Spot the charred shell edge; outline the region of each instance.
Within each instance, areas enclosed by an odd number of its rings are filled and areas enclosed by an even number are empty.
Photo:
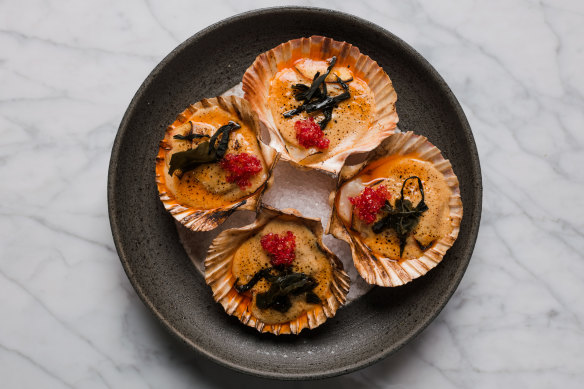
[[[358,48],[346,42],[340,42],[321,36],[291,40],[259,55],[243,76],[243,86],[244,96],[258,113],[260,119],[268,129],[271,135],[270,145],[282,153],[282,158],[301,166],[319,170],[335,175],[340,171],[346,158],[351,154],[370,151],[376,147],[388,136],[398,131],[396,127],[398,120],[398,116],[395,107],[397,95],[389,77],[383,69],[371,58],[361,53]],[[278,131],[272,114],[266,103],[268,99],[270,81],[278,71],[278,63],[289,61],[295,51],[300,51],[304,54],[313,58],[326,59],[336,55],[338,59],[338,64],[343,66],[350,65],[353,72],[366,81],[369,87],[374,94],[376,105],[376,117],[368,131],[368,136],[362,138],[351,148],[340,152],[321,162],[303,165],[293,159],[286,149],[286,143]]]
[[[259,205],[261,197],[273,182],[272,171],[279,158],[277,151],[260,141],[260,127],[257,115],[252,110],[248,102],[235,96],[204,99],[186,108],[166,130],[165,139],[160,142],[155,169],[157,186],[160,198],[166,210],[178,221],[187,228],[193,231],[210,231],[222,223],[234,212],[239,209],[256,210]],[[244,122],[249,123],[251,128],[256,131],[256,137],[268,169],[268,177],[264,184],[253,193],[227,206],[211,209],[198,209],[188,206],[179,203],[167,187],[165,179],[165,171],[167,167],[165,163],[165,157],[170,148],[168,142],[169,134],[177,127],[187,122],[198,110],[208,108],[212,106],[218,106],[228,112],[234,113]]]
[[[319,219],[304,218],[298,211],[292,209],[278,210],[270,207],[262,206],[255,222],[245,227],[225,230],[214,239],[209,249],[205,262],[205,280],[212,289],[214,299],[221,304],[227,313],[236,317],[245,325],[256,328],[259,332],[268,332],[276,335],[285,334],[297,334],[305,328],[315,329],[329,318],[334,316],[338,308],[345,304],[350,284],[350,279],[343,269],[343,265],[336,255],[329,250],[322,242],[323,229]],[[330,296],[312,310],[304,313],[294,320],[286,323],[274,324],[267,324],[254,316],[250,308],[251,298],[237,292],[234,287],[235,279],[231,271],[233,256],[239,246],[262,228],[274,218],[279,218],[296,221],[300,220],[307,225],[316,236],[318,243],[333,267],[333,275],[330,290]]]
[[[353,238],[340,219],[334,207],[336,192],[332,193],[329,199],[331,204],[332,212],[327,231],[336,237],[345,241],[350,245],[355,266],[361,276],[367,283],[390,287],[403,285],[423,275],[440,263],[447,250],[453,245],[458,235],[463,214],[463,209],[458,180],[449,161],[442,156],[439,149],[430,143],[425,137],[415,135],[411,132],[393,135],[370,154],[365,162],[355,166],[344,167],[340,174],[337,189],[346,181],[355,176],[367,163],[383,156],[395,154],[402,155],[414,152],[420,152],[420,158],[431,162],[443,175],[452,192],[449,202],[452,232],[439,240],[420,257],[399,262],[385,258],[373,256],[369,250],[357,239]]]

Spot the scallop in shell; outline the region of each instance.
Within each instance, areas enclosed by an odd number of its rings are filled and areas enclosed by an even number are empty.
[[[233,96],[205,99],[185,109],[166,130],[164,138],[159,145],[159,150],[156,160],[156,181],[161,201],[174,218],[186,227],[194,231],[205,231],[213,229],[223,222],[229,215],[238,209],[256,210],[262,194],[272,182],[271,173],[279,154],[273,149],[260,141],[259,119],[246,100]],[[231,166],[239,167],[244,162],[254,169],[237,175],[230,170]],[[226,165],[225,161],[231,161],[231,165]]]
[[[270,145],[282,153],[282,157],[306,168],[317,169],[334,174],[338,173],[347,157],[354,153],[370,151],[380,144],[383,139],[395,132],[398,119],[395,107],[397,96],[389,77],[377,63],[350,44],[319,36],[313,36],[289,41],[259,55],[243,76],[243,89],[245,96],[270,132]]]
[[[444,159],[439,150],[424,137],[408,132],[391,136],[368,155],[363,163],[353,166],[344,166],[340,173],[337,192],[331,195],[332,215],[327,230],[337,238],[345,240],[351,247],[354,264],[359,273],[368,283],[383,286],[399,286],[423,275],[438,264],[457,238],[463,212],[458,181],[448,160]]]
[[[205,263],[205,280],[212,288],[214,299],[222,305],[227,313],[236,317],[243,323],[260,331],[276,334],[297,334],[305,328],[313,329],[335,315],[337,309],[345,303],[350,281],[340,261],[322,242],[323,230],[319,219],[303,218],[297,211],[290,209],[280,211],[272,208],[262,207],[255,222],[245,227],[226,230],[219,234],[210,246]],[[288,262],[274,262],[283,258]],[[273,246],[267,246],[270,241]]]

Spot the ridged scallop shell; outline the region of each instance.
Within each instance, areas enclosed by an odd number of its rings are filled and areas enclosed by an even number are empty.
[[[245,325],[255,328],[259,331],[272,333],[277,335],[284,334],[297,334],[305,328],[315,329],[329,318],[334,316],[338,308],[344,305],[349,288],[350,279],[343,269],[343,265],[336,255],[329,250],[322,242],[323,229],[319,219],[304,218],[299,212],[293,209],[278,210],[270,207],[262,206],[256,220],[253,224],[240,228],[225,230],[215,238],[210,247],[205,262],[205,277],[207,284],[211,286],[214,299],[221,304],[227,313],[236,317]],[[253,315],[250,305],[253,299],[245,295],[238,293],[234,287],[236,280],[231,270],[234,255],[240,245],[259,231],[269,222],[276,218],[303,223],[314,233],[321,248],[329,260],[333,270],[329,296],[313,309],[304,312],[294,320],[285,323],[273,324],[266,324]]]
[[[425,137],[415,135],[411,132],[391,135],[386,141],[370,153],[364,162],[358,165],[342,167],[337,188],[358,174],[368,163],[389,155],[404,155],[412,153],[418,153],[420,159],[432,162],[436,169],[442,173],[452,193],[449,200],[450,215],[452,230],[450,234],[440,239],[420,257],[398,261],[372,255],[371,251],[358,239],[352,236],[338,216],[335,204],[336,192],[331,194],[332,215],[327,228],[327,233],[331,233],[336,237],[345,241],[350,245],[355,266],[359,273],[368,283],[388,287],[403,285],[423,275],[440,263],[447,250],[452,246],[458,236],[463,210],[458,180],[449,161],[442,156],[439,149],[430,143]]]
[[[338,173],[347,157],[353,153],[366,152],[375,148],[389,135],[397,132],[396,126],[398,121],[398,117],[395,107],[397,96],[390,79],[386,73],[374,60],[360,52],[358,48],[346,42],[341,42],[320,36],[291,40],[259,55],[254,62],[247,70],[243,78],[243,90],[246,98],[258,113],[261,121],[266,125],[271,134],[270,145],[282,153],[282,158],[293,162],[304,168],[312,168],[334,174]],[[303,164],[293,158],[286,148],[286,142],[280,134],[275,123],[272,113],[267,104],[271,81],[279,70],[279,64],[285,63],[294,58],[310,58],[314,60],[324,60],[329,59],[333,56],[337,56],[337,66],[345,66],[350,65],[350,69],[367,83],[375,98],[376,114],[366,136],[359,139],[349,148],[343,149],[324,161],[310,164]]]
[[[224,221],[236,210],[256,210],[263,192],[273,183],[272,171],[279,157],[277,151],[260,141],[260,125],[257,115],[246,100],[233,96],[204,99],[186,108],[166,130],[164,139],[159,143],[159,150],[156,160],[156,181],[160,198],[166,210],[170,212],[173,217],[183,225],[193,231],[207,231],[215,228]],[[186,123],[196,114],[209,109],[217,107],[234,115],[256,132],[256,136],[266,165],[269,170],[267,179],[255,192],[228,205],[211,209],[198,209],[179,203],[167,186],[164,172],[169,170],[164,158],[171,149],[170,133],[176,128]]]

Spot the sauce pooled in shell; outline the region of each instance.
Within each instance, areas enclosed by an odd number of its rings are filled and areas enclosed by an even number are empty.
[[[179,203],[200,209],[210,209],[231,204],[252,194],[263,185],[267,178],[268,169],[262,155],[255,131],[234,115],[216,106],[203,111],[199,111],[190,117],[186,123],[175,128],[170,135],[172,150],[166,156],[166,164],[169,165],[172,154],[196,148],[201,142],[209,141],[209,137],[197,138],[191,140],[174,139],[175,135],[188,135],[192,128],[192,133],[212,136],[217,129],[231,121],[237,122],[241,127],[229,133],[229,141],[226,155],[237,155],[245,153],[258,159],[261,169],[256,168],[257,173],[252,174],[244,181],[238,181],[229,176],[233,173],[221,166],[220,161],[201,165],[192,170],[186,172],[180,176],[176,174],[170,175],[165,171],[167,185],[174,195]]]
[[[269,253],[262,247],[261,238],[271,233],[285,237],[289,231],[295,236],[295,254],[294,259],[289,266],[289,270],[296,273],[303,273],[313,278],[317,284],[311,291],[323,301],[328,297],[332,275],[332,265],[317,243],[317,239],[313,232],[301,223],[274,219],[264,226],[262,230],[247,240],[238,248],[234,254],[232,265],[232,275],[237,279],[240,286],[249,282],[260,270],[273,267]],[[254,316],[267,324],[285,323],[298,317],[306,311],[313,309],[315,305],[307,302],[304,294],[296,295],[290,295],[291,306],[285,313],[272,308],[260,309],[256,303],[257,294],[268,292],[271,284],[263,278],[245,293],[251,294],[252,300],[250,308]]]
[[[449,209],[449,200],[452,192],[440,171],[436,169],[432,163],[421,159],[415,154],[384,157],[371,163],[356,176],[341,187],[337,196],[336,205],[340,219],[347,228],[354,231],[353,235],[372,251],[373,255],[399,261],[414,258],[419,258],[433,243],[449,234],[452,230]],[[407,238],[403,253],[400,257],[400,242],[395,230],[390,228],[383,230],[380,234],[373,233],[371,220],[364,221],[359,218],[357,210],[353,206],[350,199],[360,194],[368,187],[374,188],[382,185],[389,194],[387,201],[394,207],[396,200],[400,198],[400,193],[405,180],[414,176],[419,177],[423,185],[424,199],[428,209],[421,214],[418,224]],[[404,188],[404,198],[410,201],[415,207],[422,199],[422,195],[415,180],[408,180]],[[382,207],[377,214],[376,221],[380,220],[385,214]]]
[[[324,120],[324,114],[319,111],[310,113],[302,112],[292,117],[287,118],[283,115],[301,105],[295,98],[295,93],[293,85],[302,84],[310,86],[316,73],[325,74],[328,64],[325,60],[319,61],[306,58],[302,58],[285,62],[270,83],[268,104],[277,127],[282,137],[285,141],[289,152],[302,164],[308,164],[323,161],[343,149],[348,148],[366,133],[372,122],[372,118],[376,113],[374,96],[367,83],[352,72],[349,68],[341,66],[334,66],[325,82],[328,95],[332,97],[341,95],[344,91],[342,87],[337,81],[337,76],[346,82],[351,98],[339,102],[332,111],[332,117],[324,129],[324,137],[329,140],[327,148],[312,147],[308,149],[302,145],[297,136],[296,122],[312,119],[317,122]]]

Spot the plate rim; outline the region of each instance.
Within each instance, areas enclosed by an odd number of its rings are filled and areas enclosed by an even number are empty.
[[[406,42],[381,26],[360,17],[341,11],[318,7],[300,6],[277,6],[249,10],[218,21],[197,32],[178,45],[158,63],[141,84],[130,101],[121,121],[113,143],[108,170],[107,190],[108,212],[112,234],[117,253],[129,281],[141,300],[169,333],[192,349],[214,362],[239,372],[258,377],[287,380],[322,379],[346,374],[369,366],[395,353],[418,336],[438,316],[457,289],[471,260],[478,235],[482,211],[482,200],[483,194],[482,175],[477,147],[467,118],[459,102],[444,79],[425,58]],[[449,292],[441,297],[433,313],[415,327],[399,342],[388,346],[366,358],[344,366],[309,375],[301,373],[281,373],[243,367],[229,360],[220,357],[204,349],[182,334],[170,321],[166,319],[147,296],[133,274],[127,259],[127,254],[121,239],[121,230],[116,219],[115,181],[119,156],[121,152],[121,140],[125,134],[128,123],[136,108],[138,100],[163,68],[194,41],[205,35],[226,25],[244,20],[250,17],[282,11],[299,11],[316,12],[351,19],[357,23],[366,26],[392,41],[416,60],[426,74],[440,84],[463,130],[470,153],[472,169],[476,176],[475,188],[476,192],[474,211],[476,218],[471,220],[469,229],[468,256],[464,261],[460,275]]]

